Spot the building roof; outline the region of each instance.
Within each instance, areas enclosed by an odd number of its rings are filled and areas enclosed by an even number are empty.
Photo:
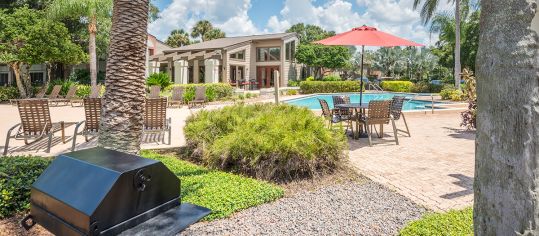
[[[177,48],[169,50],[165,50],[164,53],[181,52],[183,51],[202,50],[219,49],[228,47],[249,41],[258,40],[284,39],[289,37],[296,36],[296,33],[279,33],[275,34],[253,35],[249,36],[229,37],[217,39],[212,40],[184,46]]]

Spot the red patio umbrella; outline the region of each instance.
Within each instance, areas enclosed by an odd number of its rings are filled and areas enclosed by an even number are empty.
[[[326,45],[356,46],[362,46],[360,80],[361,78],[360,87],[361,85],[360,94],[360,103],[362,103],[363,74],[364,46],[379,46],[383,47],[404,46],[425,46],[420,44],[377,30],[376,28],[363,25],[363,26],[355,28],[349,31],[315,42],[316,43]]]

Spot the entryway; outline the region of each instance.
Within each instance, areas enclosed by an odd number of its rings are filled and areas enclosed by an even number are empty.
[[[257,66],[257,77],[258,87],[259,89],[264,88],[270,88],[274,86],[274,71],[279,71],[279,66]]]

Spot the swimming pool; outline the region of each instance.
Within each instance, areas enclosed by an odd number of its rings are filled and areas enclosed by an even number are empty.
[[[372,100],[389,100],[393,98],[393,96],[404,96],[408,99],[404,102],[403,110],[418,110],[431,109],[432,102],[423,101],[411,100],[414,96],[414,94],[390,93],[363,93],[363,102],[367,103]],[[320,104],[317,98],[323,99],[327,101],[331,110],[333,106],[332,96],[339,95],[346,95],[350,97],[352,103],[359,103],[359,94],[353,93],[354,94],[349,93],[347,94],[322,94],[316,95],[295,99],[287,100],[283,102],[293,105],[306,107],[313,110],[317,110],[321,109]]]

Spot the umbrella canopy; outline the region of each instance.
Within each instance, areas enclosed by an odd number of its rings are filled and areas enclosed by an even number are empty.
[[[383,47],[404,46],[425,46],[420,44],[377,30],[376,28],[364,25],[360,27],[354,28],[350,31],[345,32],[319,41],[313,42],[316,43],[325,45],[356,46],[362,46],[361,61],[361,65],[360,78],[363,78],[363,74],[364,46],[379,46]],[[363,85],[363,79],[361,79],[360,84],[360,103],[362,103]]]
[[[335,45],[358,46],[379,46],[383,47],[404,46],[424,46],[424,45],[417,43],[380,31],[373,27],[366,26],[354,28],[349,31],[315,42],[320,44],[327,45]]]

